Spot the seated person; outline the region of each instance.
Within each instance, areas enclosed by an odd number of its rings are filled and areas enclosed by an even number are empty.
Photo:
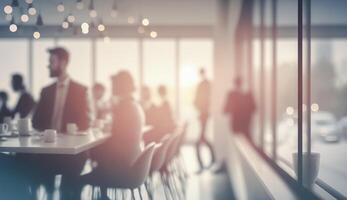
[[[91,119],[89,100],[88,102],[87,88],[84,86],[71,79],[67,71],[69,60],[69,55],[68,51],[60,47],[49,49],[48,51],[50,55],[49,60],[49,67],[50,77],[56,79],[56,82],[42,89],[39,102],[38,103],[32,119],[33,127],[39,131],[43,131],[46,129],[54,129],[61,133],[66,133],[66,125],[69,123],[74,123],[78,126],[79,130],[86,130],[89,128]],[[43,155],[37,156],[37,160],[31,160],[31,163],[34,163],[34,167],[38,169],[37,179],[38,178],[45,183],[49,194],[53,193],[54,180],[56,174],[63,174],[61,186],[62,188],[73,178],[79,176],[82,169],[83,169],[86,159],[86,155],[82,153],[74,156],[66,155]]]
[[[22,75],[18,74],[14,74],[13,76],[12,74],[12,88],[14,92],[18,92],[20,95],[19,99],[16,105],[16,106],[12,112],[12,117],[15,117],[16,114],[18,114],[20,118],[25,118],[29,116],[33,110],[36,104],[33,98],[29,92],[27,92],[26,87],[25,87]]]
[[[150,90],[147,86],[143,86],[141,92],[141,105],[144,111],[145,115],[146,125],[153,126],[154,126],[155,121],[156,107],[151,100],[151,95]]]
[[[113,118],[112,127],[112,136],[106,142],[92,150],[92,157],[97,163],[97,167],[90,173],[80,178],[83,179],[92,179],[97,178],[104,181],[113,180],[119,178],[119,179],[128,173],[129,168],[137,157],[141,154],[141,139],[142,129],[144,125],[144,116],[142,108],[133,97],[133,94],[135,90],[134,82],[129,72],[125,71],[121,71],[112,77],[112,89],[114,100],[112,107],[112,114]]]
[[[8,96],[6,92],[2,91],[0,91],[0,123],[3,123],[4,122],[4,118],[6,117],[10,117],[11,116],[11,112],[7,106],[8,98]]]
[[[108,114],[108,106],[106,102],[103,99],[105,92],[105,88],[102,84],[98,83],[96,83],[93,87],[92,91],[93,97],[94,106],[95,114],[95,118],[98,119],[105,119],[106,115]]]
[[[158,93],[160,97],[161,101],[160,105],[157,106],[155,110],[155,118],[153,124],[153,129],[144,135],[144,139],[146,144],[150,143],[151,142],[155,142],[159,143],[163,136],[164,136],[173,132],[176,126],[174,121],[171,107],[167,99],[167,91],[165,86],[161,85],[158,89]]]

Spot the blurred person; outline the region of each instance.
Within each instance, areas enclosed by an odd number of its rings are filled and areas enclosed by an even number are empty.
[[[6,117],[10,117],[12,113],[11,112],[9,108],[7,107],[8,97],[7,93],[4,91],[0,91],[0,123],[3,123],[4,122],[4,118]]]
[[[201,153],[201,146],[206,145],[210,153],[211,157],[211,161],[210,166],[212,166],[215,161],[214,149],[213,148],[212,144],[207,140],[206,135],[207,124],[209,116],[211,88],[211,84],[209,80],[207,78],[205,70],[201,67],[200,72],[201,82],[198,84],[195,97],[194,104],[199,114],[199,120],[201,129],[200,134],[200,136],[196,144],[196,151],[200,169],[199,169],[197,173],[201,173],[205,167],[204,166]]]
[[[105,119],[106,116],[108,112],[108,109],[107,104],[103,99],[105,92],[105,88],[102,84],[98,83],[95,83],[92,89],[93,99],[95,114],[96,119]]]
[[[50,77],[56,79],[54,83],[42,89],[39,101],[33,116],[32,122],[35,129],[39,131],[43,131],[46,129],[54,129],[61,133],[66,133],[66,125],[69,123],[75,123],[80,131],[84,131],[89,128],[91,119],[90,108],[87,92],[87,87],[84,86],[71,79],[67,71],[70,56],[67,50],[61,47],[55,47],[57,48],[48,49],[49,57],[49,69]],[[58,174],[62,174],[62,181],[61,185],[62,191],[68,191],[70,196],[70,190],[64,190],[67,188],[72,189],[71,180],[79,176],[84,166],[86,159],[86,155],[83,153],[74,156],[62,155],[40,155],[37,160],[32,162],[37,163],[38,175],[46,185],[49,194],[53,194],[55,175]],[[68,193],[63,193],[64,195]]]
[[[148,86],[143,86],[141,89],[141,105],[144,111],[145,115],[146,126],[147,125],[154,126],[155,124],[155,119],[156,105],[152,102],[150,90]]]
[[[242,79],[238,76],[234,81],[235,89],[229,92],[224,108],[224,113],[229,116],[230,120],[230,129],[236,134],[241,134],[245,135],[248,140],[252,142],[250,130],[252,117],[256,109],[256,105],[253,96],[251,92],[242,92]]]
[[[169,134],[173,132],[176,126],[172,111],[171,105],[167,99],[167,90],[165,86],[161,84],[158,88],[158,94],[160,98],[160,103],[153,108],[151,112],[152,112],[150,117],[153,117],[152,124],[152,128],[149,132],[144,134],[144,140],[146,144],[150,143],[151,142],[160,142],[161,139],[167,134]]]
[[[13,118],[18,114],[20,118],[25,118],[29,116],[34,109],[34,108],[36,104],[32,96],[26,89],[22,75],[18,74],[13,74],[11,83],[13,91],[19,93],[20,95],[19,99],[13,111],[12,112],[12,116]]]
[[[131,75],[128,71],[121,71],[112,77],[112,93],[114,101],[113,100],[112,111],[113,120],[112,127],[112,136],[106,142],[92,150],[92,159],[97,162],[97,167],[92,172],[81,177],[79,182],[108,181],[121,179],[128,176],[130,167],[138,156],[141,154],[142,129],[145,123],[144,114],[140,104],[134,99],[133,94],[135,91],[134,81]],[[102,188],[102,198],[105,198],[105,188]]]

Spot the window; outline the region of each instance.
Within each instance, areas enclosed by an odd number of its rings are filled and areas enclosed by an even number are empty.
[[[18,95],[14,93],[11,87],[11,76],[15,73],[19,73],[23,75],[28,91],[30,89],[28,72],[29,68],[28,63],[29,63],[28,54],[28,48],[29,44],[28,40],[24,39],[0,39],[0,54],[2,57],[7,59],[2,59],[1,64],[0,71],[1,69],[0,78],[0,90],[4,90],[8,93],[9,99],[9,105],[11,108],[14,107],[17,102]]]
[[[42,88],[46,86],[53,81],[49,76],[49,71],[48,67],[49,63],[49,54],[47,51],[47,49],[54,47],[54,41],[51,39],[39,39],[41,40],[37,40],[33,41],[33,94],[36,99],[38,99]]]
[[[70,55],[70,60],[68,66],[68,71],[72,79],[76,80],[77,81],[86,86],[90,87],[92,83],[92,69],[91,71],[92,62],[91,41],[87,39],[60,39],[62,40],[58,40],[58,46],[61,46],[65,48],[69,51]]]
[[[179,43],[179,59],[180,73],[180,106],[181,116],[182,120],[187,120],[188,118],[190,123],[189,127],[188,140],[193,140],[195,141],[198,136],[199,132],[198,115],[193,104],[197,85],[200,81],[199,72],[200,68],[205,68],[207,75],[208,79],[213,80],[213,41],[210,39],[181,39]],[[213,126],[211,119],[207,127],[207,133],[208,137],[212,137],[212,130]]]
[[[96,65],[97,69],[96,74],[96,81],[102,83],[106,88],[106,96],[110,96],[111,86],[111,82],[110,77],[115,74],[120,70],[129,70],[136,82],[138,83],[139,54],[139,41],[135,39],[112,39],[111,41],[97,40],[96,43]]]
[[[167,90],[167,96],[173,112],[173,115],[176,109],[175,100],[175,87],[176,89],[175,80],[175,67],[176,60],[175,41],[172,39],[162,39],[158,40],[143,40],[143,56],[144,78],[144,85],[148,86],[151,90],[152,96],[154,102],[158,103],[159,100],[158,95],[158,86],[162,85],[166,86]]]

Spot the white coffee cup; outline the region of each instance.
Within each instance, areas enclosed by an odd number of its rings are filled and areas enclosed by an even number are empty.
[[[302,170],[303,181],[303,185],[306,187],[311,188],[315,182],[316,179],[318,175],[320,162],[320,155],[319,153],[311,152],[310,156],[307,152],[304,152],[303,155],[303,162],[302,166],[303,172]],[[293,153],[292,155],[293,161],[293,165],[296,175],[298,172],[298,155],[297,153]]]
[[[27,118],[22,118],[24,119],[19,119],[17,123],[17,125],[18,131],[20,135],[28,135],[30,134],[31,126],[31,120]]]
[[[55,142],[57,135],[57,131],[53,129],[46,129],[43,134],[43,138],[44,142],[51,143]]]
[[[8,128],[9,128],[8,124],[4,123],[2,124],[0,124],[0,134],[3,134],[8,132]]]
[[[77,133],[78,129],[77,125],[74,123],[68,123],[66,129],[67,129],[67,133],[73,135]]]

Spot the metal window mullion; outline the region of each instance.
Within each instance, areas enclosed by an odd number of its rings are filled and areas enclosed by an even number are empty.
[[[265,116],[265,70],[265,47],[264,43],[265,35],[264,19],[265,11],[265,0],[260,0],[260,146],[263,150],[264,146],[264,142]]]
[[[299,185],[302,186],[303,184],[303,171],[302,167],[303,159],[303,140],[302,136],[303,130],[303,0],[298,0],[298,150],[298,161],[297,165],[298,172],[297,176]]]
[[[277,0],[272,0],[272,52],[272,81],[272,134],[273,138],[272,145],[272,155],[274,160],[278,159],[277,158],[277,86],[277,35]]]

